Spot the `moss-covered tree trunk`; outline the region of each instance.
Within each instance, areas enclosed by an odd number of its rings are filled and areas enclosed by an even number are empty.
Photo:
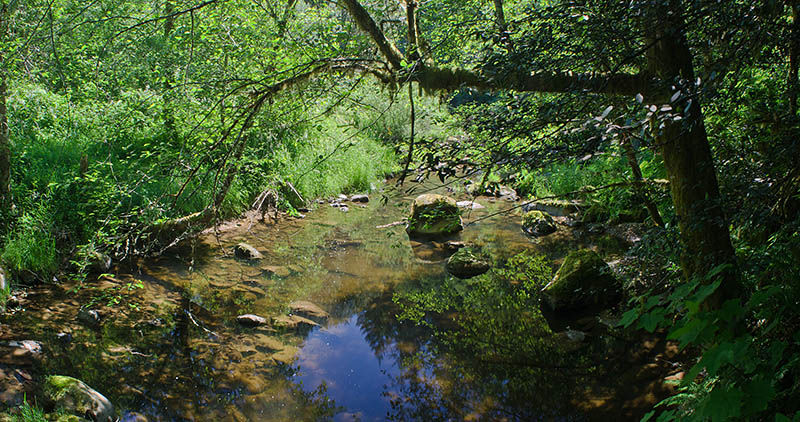
[[[728,223],[723,211],[713,158],[704,124],[701,106],[697,95],[691,55],[683,28],[681,0],[671,0],[666,8],[663,2],[654,1],[652,19],[647,26],[652,33],[647,34],[652,43],[647,56],[649,70],[673,88],[674,93],[680,92],[672,103],[672,107],[679,112],[680,120],[669,119],[659,120],[653,124],[653,134],[662,154],[669,181],[682,242],[681,263],[686,278],[704,275],[711,269],[719,265],[734,263],[734,251],[731,244]],[[723,273],[723,283],[717,294],[709,300],[709,305],[713,307],[735,295],[736,273],[731,269]]]

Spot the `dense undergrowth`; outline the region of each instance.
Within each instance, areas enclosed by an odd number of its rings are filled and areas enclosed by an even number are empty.
[[[150,91],[125,92],[115,101],[75,101],[34,84],[15,84],[8,101],[11,128],[14,208],[4,220],[5,228],[0,256],[10,275],[20,282],[47,281],[61,269],[85,269],[86,261],[97,253],[125,252],[123,243],[153,224],[198,212],[209,206],[224,176],[216,166],[214,152],[204,152],[214,141],[211,134],[197,127],[179,127],[174,131],[168,130],[161,116],[162,98]],[[334,110],[312,121],[306,117],[313,111],[275,105],[248,133],[248,145],[236,166],[239,171],[216,214],[219,219],[235,217],[250,207],[256,196],[265,189],[278,189],[283,182],[292,182],[304,197],[311,198],[340,193],[369,192],[386,175],[398,168],[393,146],[384,139],[402,135],[405,120],[398,115],[393,122],[382,115],[399,112],[391,108],[369,110],[358,115],[370,121],[351,121],[349,111]],[[178,121],[190,120],[184,114],[199,113],[201,104],[183,104],[173,116]],[[279,206],[287,210],[291,206],[283,201]],[[70,259],[79,266],[68,266]]]

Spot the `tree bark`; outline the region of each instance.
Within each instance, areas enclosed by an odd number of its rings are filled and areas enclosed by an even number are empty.
[[[495,16],[496,20],[498,29],[499,39],[501,43],[505,46],[507,50],[512,51],[513,49],[513,45],[510,38],[508,30],[508,26],[505,18],[503,6],[503,0],[494,0]]]
[[[736,296],[735,254],[731,243],[728,222],[724,214],[713,159],[704,124],[702,111],[694,84],[695,79],[691,55],[686,37],[682,30],[683,24],[680,0],[671,0],[668,8],[657,2],[653,3],[651,21],[647,25],[652,32],[649,37],[653,42],[647,53],[648,65],[651,71],[680,93],[678,99],[671,104],[675,110],[685,110],[681,120],[656,121],[653,125],[653,135],[660,148],[669,181],[682,243],[681,264],[684,275],[687,280],[704,275],[717,266],[728,265],[729,269],[722,273],[722,285],[706,303],[710,307],[718,307],[723,301]]]
[[[406,10],[408,31],[409,51],[407,52],[410,59],[416,61],[419,57],[418,29],[416,12],[417,4],[415,0],[406,0]]]
[[[381,53],[390,64],[392,68],[398,70],[403,68],[402,64],[404,57],[394,44],[387,40],[383,33],[369,14],[357,0],[342,0],[349,13],[359,28],[368,35],[378,48]]]
[[[0,0],[0,216],[6,216],[12,205],[12,200],[10,187],[11,171],[10,131],[8,122],[7,101],[8,90],[7,83],[9,65],[4,46],[8,40],[9,18],[9,11],[5,0]]]

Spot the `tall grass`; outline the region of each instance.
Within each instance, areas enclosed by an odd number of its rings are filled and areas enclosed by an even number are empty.
[[[74,250],[89,256],[92,249],[119,242],[123,234],[152,223],[200,211],[210,204],[224,177],[232,167],[238,170],[220,210],[223,217],[235,216],[245,210],[260,191],[286,181],[292,182],[308,198],[344,192],[368,191],[385,174],[395,169],[396,161],[389,133],[402,132],[402,114],[383,113],[373,106],[358,113],[341,107],[322,113],[327,104],[321,100],[311,107],[297,107],[306,103],[309,95],[285,98],[261,112],[253,128],[246,133],[247,147],[239,163],[224,160],[231,144],[212,149],[221,132],[218,115],[207,119],[206,126],[192,126],[191,116],[202,115],[208,105],[201,102],[176,104],[175,115],[186,121],[176,137],[167,132],[159,109],[164,105],[161,97],[147,90],[124,92],[114,99],[76,103],[36,85],[15,82],[8,102],[12,145],[12,187],[16,205],[5,233],[0,233],[0,260],[13,275],[32,274],[46,280]],[[382,94],[367,90],[362,100],[380,104]],[[216,167],[224,162],[228,163],[223,173]]]

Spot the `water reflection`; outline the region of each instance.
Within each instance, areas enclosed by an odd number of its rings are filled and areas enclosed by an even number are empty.
[[[134,271],[96,282],[97,288],[141,281],[144,286],[119,305],[100,309],[107,315],[102,329],[92,330],[75,321],[79,306],[90,303],[97,292],[86,288],[57,294],[48,293],[13,320],[7,333],[20,333],[54,346],[45,372],[77,376],[110,397],[121,408],[145,414],[150,421],[258,421],[375,420],[432,421],[465,420],[579,420],[592,412],[576,408],[577,404],[590,402],[581,395],[590,385],[584,373],[599,368],[588,356],[602,356],[608,349],[602,342],[588,343],[573,351],[548,327],[520,270],[496,270],[471,282],[447,277],[441,262],[449,252],[436,243],[410,242],[401,226],[379,227],[403,218],[411,198],[397,191],[388,206],[372,201],[367,208],[353,207],[347,214],[323,204],[303,220],[286,220],[275,226],[229,223],[230,229],[201,236],[188,247],[171,251],[170,255],[140,263]],[[484,249],[502,268],[509,258],[526,249],[548,257],[548,265],[570,250],[591,243],[564,228],[545,238],[533,240],[521,232],[518,214],[494,217],[469,226],[456,238]],[[235,324],[237,314],[254,313],[265,317],[286,316],[290,301],[311,301],[331,314],[327,324],[309,333],[272,328],[246,329]],[[233,259],[229,249],[242,240],[262,251],[264,259],[257,263]],[[467,222],[490,214],[505,204],[478,200],[488,207],[468,214]],[[54,337],[59,332],[71,333],[75,340],[61,346]],[[612,397],[618,386],[609,386],[607,397]]]
[[[328,396],[347,411],[336,415],[334,420],[338,422],[353,421],[371,422],[384,420],[391,407],[389,396],[394,393],[388,389],[392,379],[401,373],[394,359],[382,359],[384,353],[391,355],[393,346],[384,347],[381,353],[376,353],[367,341],[361,328],[358,323],[359,317],[355,315],[345,322],[324,328],[315,330],[309,334],[298,356],[299,371],[295,375],[296,382],[301,383],[305,391],[313,391],[326,384]]]

